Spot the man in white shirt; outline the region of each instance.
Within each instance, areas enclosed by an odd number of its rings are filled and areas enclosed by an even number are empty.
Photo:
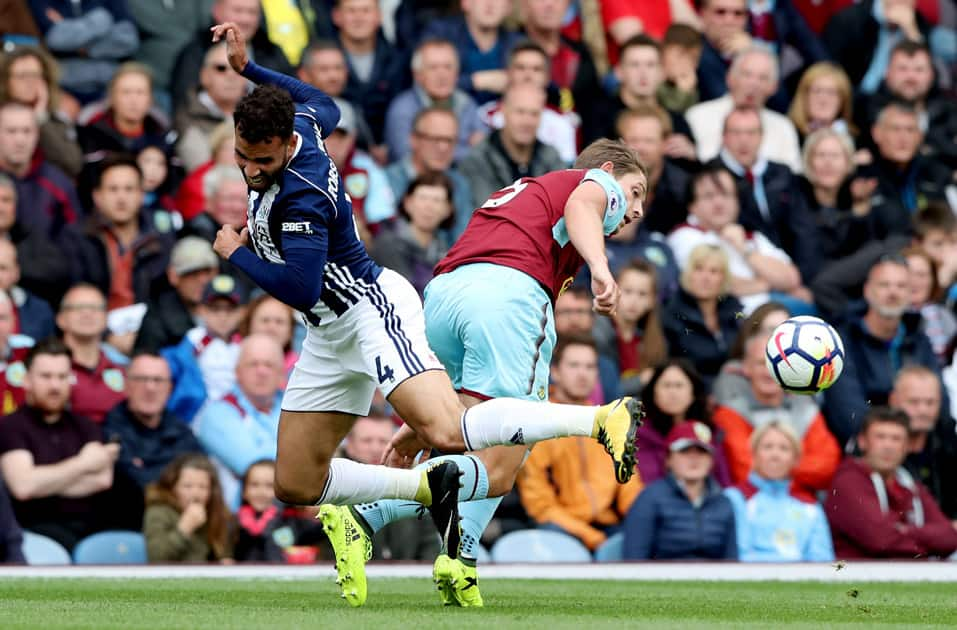
[[[801,288],[800,274],[786,253],[771,243],[769,239],[759,232],[748,232],[738,223],[739,207],[735,184],[731,173],[723,165],[712,163],[705,166],[692,177],[688,221],[671,232],[667,240],[675,255],[679,268],[683,268],[692,250],[700,244],[712,244],[720,246],[728,256],[731,276],[731,293],[741,301],[746,315],[772,298],[770,292],[790,293]]]
[[[802,170],[799,138],[793,123],[785,116],[765,107],[767,100],[776,92],[778,81],[778,68],[775,55],[764,46],[752,46],[735,55],[727,74],[728,95],[700,103],[688,109],[685,115],[696,140],[699,161],[706,162],[717,156],[721,148],[723,123],[727,115],[736,107],[757,108],[760,112],[764,135],[760,151],[761,158],[785,164],[797,174]]]

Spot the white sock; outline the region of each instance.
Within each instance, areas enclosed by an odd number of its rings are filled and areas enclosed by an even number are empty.
[[[480,450],[491,446],[524,444],[529,446],[543,440],[568,436],[592,436],[596,407],[535,402],[506,398],[499,398],[484,402],[468,409],[462,416],[461,425],[467,451]]]
[[[351,505],[376,501],[382,499],[396,499],[415,500],[423,473],[419,470],[409,470],[392,468],[384,466],[361,464],[344,458],[333,458],[330,463],[326,485],[317,504],[330,503],[338,505]]]

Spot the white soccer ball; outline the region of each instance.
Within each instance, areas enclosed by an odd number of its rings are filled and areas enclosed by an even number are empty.
[[[845,356],[843,342],[835,329],[822,319],[810,316],[797,316],[786,320],[774,330],[766,346],[766,366],[784,390],[801,394],[813,394],[826,389],[834,384],[843,371]]]

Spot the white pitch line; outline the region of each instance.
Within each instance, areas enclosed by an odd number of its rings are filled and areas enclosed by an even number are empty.
[[[743,581],[894,582],[957,582],[957,562],[849,562],[840,570],[829,564],[755,564],[689,563],[670,563],[530,564],[483,564],[479,570],[484,579],[568,579],[601,580],[692,581]],[[0,566],[0,578],[99,578],[122,579],[198,578],[291,580],[333,578],[336,571],[329,565],[290,566],[286,565],[119,565],[115,566]],[[427,578],[431,576],[431,564],[373,564],[366,567],[369,578]]]

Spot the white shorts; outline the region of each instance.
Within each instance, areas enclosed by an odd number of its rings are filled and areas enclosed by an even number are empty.
[[[282,410],[310,412],[339,412],[363,416],[368,415],[376,386],[386,398],[403,381],[423,371],[444,368],[429,347],[425,333],[425,323],[421,299],[410,283],[399,274],[386,268],[361,300],[336,319],[308,327],[300,355],[291,373],[282,403]]]

